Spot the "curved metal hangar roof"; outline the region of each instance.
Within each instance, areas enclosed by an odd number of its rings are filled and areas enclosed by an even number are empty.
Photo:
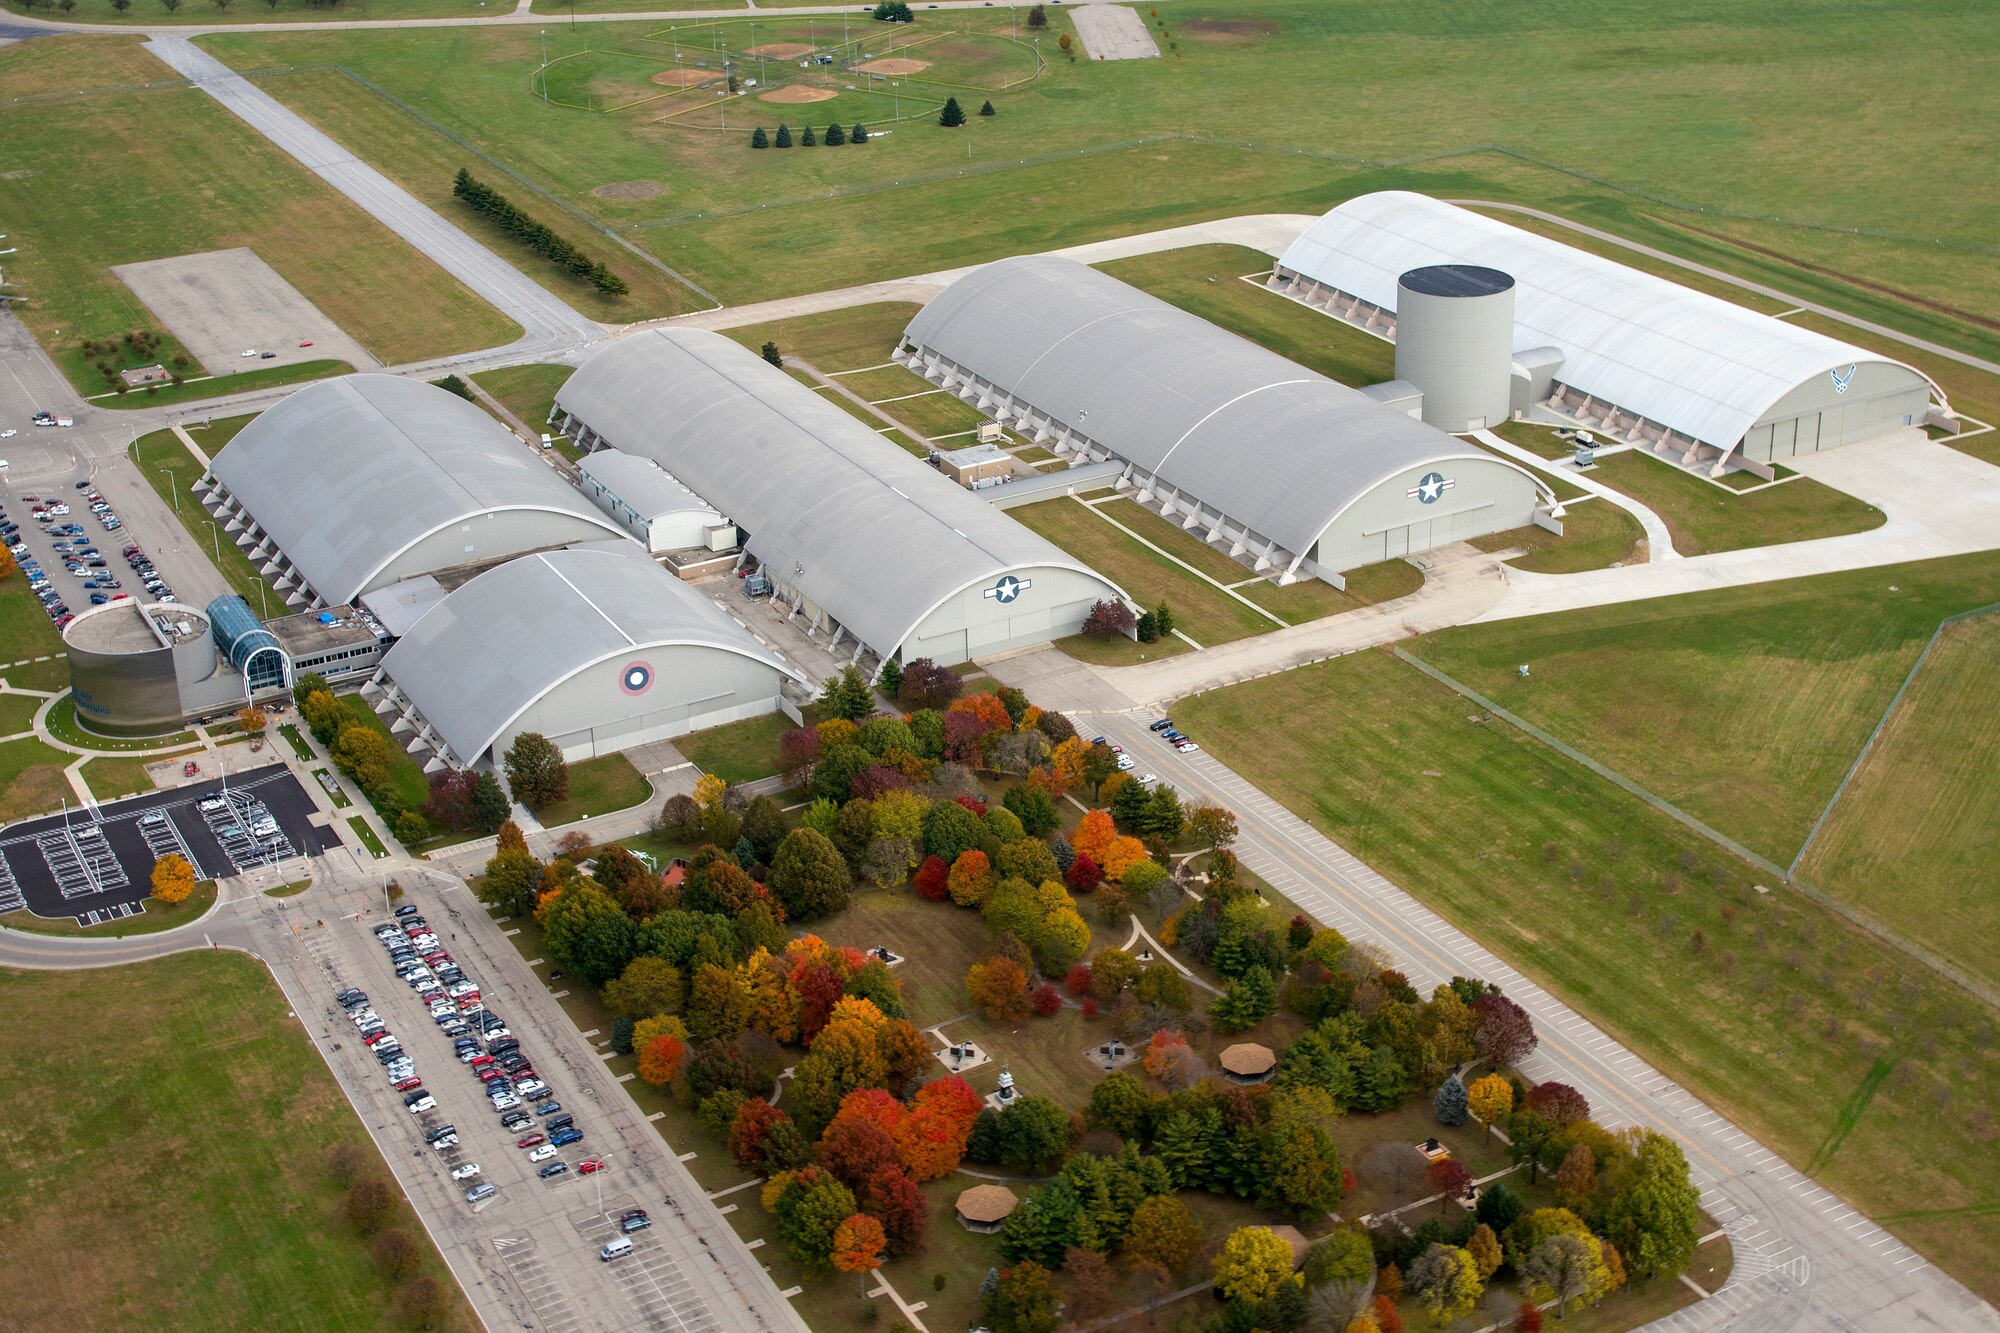
[[[1286,251],[1279,266],[1393,312],[1397,305],[1397,278],[1413,269],[1436,265],[1488,265],[1516,279],[1515,352],[1555,346],[1564,353],[1561,382],[1716,446],[1730,447],[1783,398],[1803,383],[1859,363],[1895,365],[1928,384],[1923,374],[1899,362],[1462,208],[1412,192],[1386,191],[1351,198],[1316,221]]]
[[[718,333],[661,328],[618,340],[591,356],[557,393],[558,404],[613,447],[650,458],[750,534],[747,546],[780,581],[795,586],[886,660],[934,610],[962,591],[1038,568],[1065,569],[1102,584],[1104,597],[1123,597],[1119,589],[1032,531],[893,447],[847,413]]]
[[[513,549],[625,534],[480,408],[440,388],[392,375],[363,374],[309,385],[264,412],[216,455],[209,470],[245,508],[324,601],[336,604],[353,601],[384,569],[419,542],[476,517],[513,512],[553,516],[554,524],[534,524],[537,538]],[[512,553],[482,549],[480,555]]]
[[[387,674],[463,762],[473,762],[538,700],[578,674],[601,663],[650,650],[685,646],[737,655],[792,677],[797,675],[693,587],[664,570],[629,540],[623,549],[560,550],[524,556],[478,575],[431,608],[390,650],[382,663]],[[699,680],[680,674],[661,683],[672,692],[702,697]]]
[[[1491,457],[1398,411],[1089,267],[1064,259],[1036,256],[998,261],[959,279],[923,308],[910,325],[905,340],[944,357],[1040,413],[1294,552],[1307,552],[1340,513],[1388,478],[1413,467],[1455,459]]]

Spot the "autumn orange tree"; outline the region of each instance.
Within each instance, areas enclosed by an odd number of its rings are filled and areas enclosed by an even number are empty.
[[[912,1178],[920,1182],[940,1178],[955,1170],[964,1156],[973,1127],[984,1103],[975,1091],[958,1075],[947,1075],[924,1085],[915,1096],[912,1106],[895,1127],[894,1136],[904,1164]]]
[[[1071,837],[1072,847],[1079,856],[1086,856],[1101,865],[1106,850],[1118,835],[1109,812],[1095,808],[1085,814]]]
[[[268,717],[263,709],[254,705],[250,705],[239,710],[236,716],[240,730],[245,734],[258,735],[264,732],[268,724]]]
[[[686,1056],[686,1044],[681,1039],[668,1034],[661,1034],[638,1048],[638,1072],[640,1077],[652,1086],[661,1087],[671,1083],[678,1077]]]
[[[968,992],[987,1017],[996,1021],[1018,1021],[1027,1017],[1029,1012],[1029,995],[1026,975],[1013,959],[1002,956],[975,963],[969,968],[965,979]]]
[[[993,877],[989,859],[983,850],[971,849],[960,854],[949,871],[947,882],[949,895],[954,903],[963,907],[978,907],[983,904],[993,885]]]
[[[886,1237],[880,1223],[873,1217],[857,1212],[846,1218],[835,1229],[830,1259],[835,1270],[860,1274],[861,1295],[866,1297],[866,1275],[880,1267]]]
[[[164,903],[177,904],[187,900],[192,893],[196,881],[193,866],[178,853],[168,853],[156,860],[151,877],[152,895]]]

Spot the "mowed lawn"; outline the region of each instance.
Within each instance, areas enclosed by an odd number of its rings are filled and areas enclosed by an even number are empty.
[[[64,769],[77,757],[31,738],[0,742],[0,824],[56,811],[64,800],[76,801],[76,794],[66,779]]]
[[[1980,6],[1941,9],[1911,0],[1845,0],[1804,13],[1781,0],[1705,0],[1665,9],[1635,0],[1530,0],[1521,4],[1206,0],[1169,9],[1166,60],[1068,61],[1053,50],[1072,20],[1051,5],[1042,79],[993,97],[998,114],[950,132],[917,120],[860,149],[750,152],[750,114],[723,135],[648,124],[645,108],[609,115],[542,104],[529,87],[541,34],[530,28],[231,34],[204,42],[238,69],[341,62],[493,157],[611,224],[730,301],[816,290],[1205,218],[1264,211],[1316,211],[1355,191],[1396,186],[1626,216],[1607,221],[1667,234],[1669,250],[1715,251],[1843,290],[1838,301],[1865,315],[1910,291],[1943,308],[1901,311],[1892,324],[2000,345],[2000,336],[1950,312],[1996,313],[2000,277],[1979,263],[2000,184],[1982,177],[1912,216],[1903,201],[1996,148],[1995,83],[1978,60],[1937,60],[1935,52],[1988,50],[1993,18]],[[549,56],[590,49],[673,50],[644,22],[549,26]],[[1004,34],[1018,16],[1005,8],[937,13],[920,8],[905,41],[936,32]],[[334,122],[293,74],[264,80],[276,95]],[[1840,135],[1851,171],[1829,187],[1822,145]],[[593,197],[592,190],[637,179],[662,186],[651,198]],[[393,136],[349,144],[376,162],[405,153]],[[1523,88],[1566,88],[1583,76],[1590,96],[1522,96]],[[1858,108],[1824,94],[1842,85],[1878,90]],[[1940,132],[1934,107],[1959,111]],[[1194,145],[1177,133],[1232,141]],[[1888,290],[1842,282],[1851,273]],[[375,96],[354,84],[346,100]]]
[[[905,302],[885,302],[818,313],[725,330],[723,335],[757,352],[768,342],[774,342],[783,356],[798,356],[826,374],[886,366],[920,305]]]
[[[1869,530],[1887,521],[1880,509],[1804,476],[1743,494],[1725,490],[1650,455],[1625,452],[1600,460],[1591,476],[1652,508],[1668,526],[1676,551],[1685,556],[1810,540]]]
[[[520,329],[200,91],[170,87],[94,94],[64,103],[61,112],[31,101],[0,107],[0,211],[9,234],[8,281],[29,298],[14,307],[82,391],[100,392],[104,381],[79,348],[83,338],[111,338],[139,328],[164,329],[111,270],[113,265],[247,246],[386,365],[509,342]],[[0,50],[0,71],[29,51],[39,77],[84,82],[104,42],[55,39]],[[135,71],[131,55],[115,47],[114,78],[145,72],[158,81],[175,77],[162,62]]]
[[[1987,615],[1945,629],[1800,867],[1800,877],[1867,912],[1988,981],[2000,982],[2000,966],[1991,946],[2000,936],[2000,615]]]
[[[648,800],[652,792],[651,785],[623,753],[600,756],[569,764],[569,795],[565,800],[536,812],[536,819],[546,827],[552,827],[629,808]]]
[[[1117,584],[1141,607],[1152,608],[1165,601],[1171,608],[1179,631],[1204,647],[1265,632],[1279,627],[1271,618],[1235,599],[1119,529],[1073,498],[1065,497],[1010,509],[1007,513]]]
[[[748,782],[777,774],[780,737],[795,725],[780,712],[746,719],[675,738],[673,744],[678,751],[705,774],[713,774],[732,784]]]
[[[261,963],[232,952],[185,953],[112,971],[0,973],[0,1002],[9,1014],[0,1041],[21,1131],[0,1144],[0,1267],[10,1327],[60,1333],[121,1327],[191,1330],[398,1328],[391,1289],[339,1212],[340,1193],[325,1172],[334,1145],[370,1141]],[[420,1229],[415,1227],[428,1273],[451,1280]],[[460,1299],[446,1327],[469,1330],[475,1321]]]
[[[1451,629],[1409,645],[1416,655],[1782,865],[1790,862],[1942,617],[1992,602],[2000,582],[2000,556],[1989,553]]]
[[[479,373],[471,377],[479,386],[491,394],[532,429],[538,432],[549,431],[548,421],[558,390],[574,372],[575,367],[559,364],[530,364]]]
[[[1644,540],[1644,530],[1632,515],[1600,498],[1592,498],[1583,503],[1566,503],[1561,536],[1535,525],[1470,539],[1473,546],[1487,552],[1519,550],[1525,553],[1512,558],[1506,563],[1525,571],[1554,574],[1581,572],[1637,562],[1637,549]]]
[[[1757,873],[1627,794],[1511,728],[1470,718],[1464,700],[1383,651],[1370,651],[1179,702],[1173,713],[1213,754],[1569,1002],[1800,1166],[1834,1142],[1819,1177],[1989,1298],[2000,1295],[2000,1236],[1980,1218],[1945,1214],[1988,1202],[2000,1188],[2000,1160],[1987,1145],[1978,1112],[2000,1095],[1994,1019],[1971,1000],[1830,912],[1784,890],[1756,894]],[[1842,1108],[1880,1058],[1894,1069],[1840,1141]],[[1405,926],[1386,915],[1374,922],[1394,945]]]
[[[262,614],[281,617],[289,610],[282,596],[202,504],[201,499],[190,489],[207,471],[171,429],[142,435],[134,444],[131,456],[135,465],[185,529],[196,546],[212,561],[237,593]],[[205,427],[191,422],[185,429],[211,459],[256,417],[246,416],[225,419]]]

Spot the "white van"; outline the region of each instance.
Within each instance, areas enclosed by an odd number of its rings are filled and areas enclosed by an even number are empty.
[[[610,1262],[631,1253],[633,1249],[633,1243],[629,1238],[621,1236],[611,1241],[599,1250],[599,1257],[601,1262]]]

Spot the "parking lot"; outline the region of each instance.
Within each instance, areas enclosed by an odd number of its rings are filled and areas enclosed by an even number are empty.
[[[165,571],[159,571],[164,586],[158,593],[145,587],[145,576],[122,551],[136,543],[109,500],[89,484],[80,487],[74,482],[52,488],[39,486],[8,487],[0,499],[0,525],[14,529],[4,534],[7,546],[33,580],[39,580],[57,599],[50,607],[51,618],[59,620],[56,605],[74,614],[90,608],[93,596],[107,600],[122,595],[153,601],[157,595],[177,596]]]
[[[43,917],[75,916],[81,926],[137,914],[151,893],[151,874],[156,859],[171,852],[187,857],[202,879],[217,879],[298,857],[316,856],[341,844],[332,829],[312,824],[315,802],[285,765],[270,765],[218,781],[140,796],[91,809],[80,806],[66,813],[19,822],[0,832],[0,912],[25,907]]]
[[[376,929],[395,919],[380,889],[345,894],[334,916],[273,902],[270,911],[305,957],[295,957],[292,973],[313,988],[301,1016],[326,1037],[336,1072],[442,1245],[473,1264],[522,1325],[548,1331],[646,1329],[696,1333],[725,1329],[795,1327],[788,1309],[735,1322],[716,1283],[727,1280],[713,1251],[686,1231],[676,1192],[657,1175],[663,1146],[544,995],[523,996],[511,985],[524,970],[487,921],[461,919],[449,904],[456,901],[484,916],[463,889],[411,896],[448,963],[480,989],[478,1007],[502,1019],[561,1111],[537,1116],[533,1100],[521,1106],[537,1121],[525,1131],[504,1129],[473,1066],[462,1061],[427,1001],[398,972]],[[399,1045],[421,1086],[398,1091],[336,995],[350,985],[365,993],[367,1006]],[[535,1163],[517,1141],[565,1113],[585,1138]],[[619,1214],[633,1207],[648,1209],[654,1225],[631,1234],[632,1252],[603,1263],[598,1252],[618,1233]],[[450,1124],[458,1141],[439,1150],[426,1144],[426,1135]],[[429,1093],[437,1104],[419,1112],[405,1106],[406,1095]],[[493,1185],[493,1195],[474,1203],[465,1192],[481,1183]],[[569,1165],[563,1174],[544,1179],[539,1170],[556,1159]],[[578,1168],[589,1159],[602,1159],[604,1169],[586,1176]],[[479,1173],[454,1181],[453,1170],[477,1163]]]

